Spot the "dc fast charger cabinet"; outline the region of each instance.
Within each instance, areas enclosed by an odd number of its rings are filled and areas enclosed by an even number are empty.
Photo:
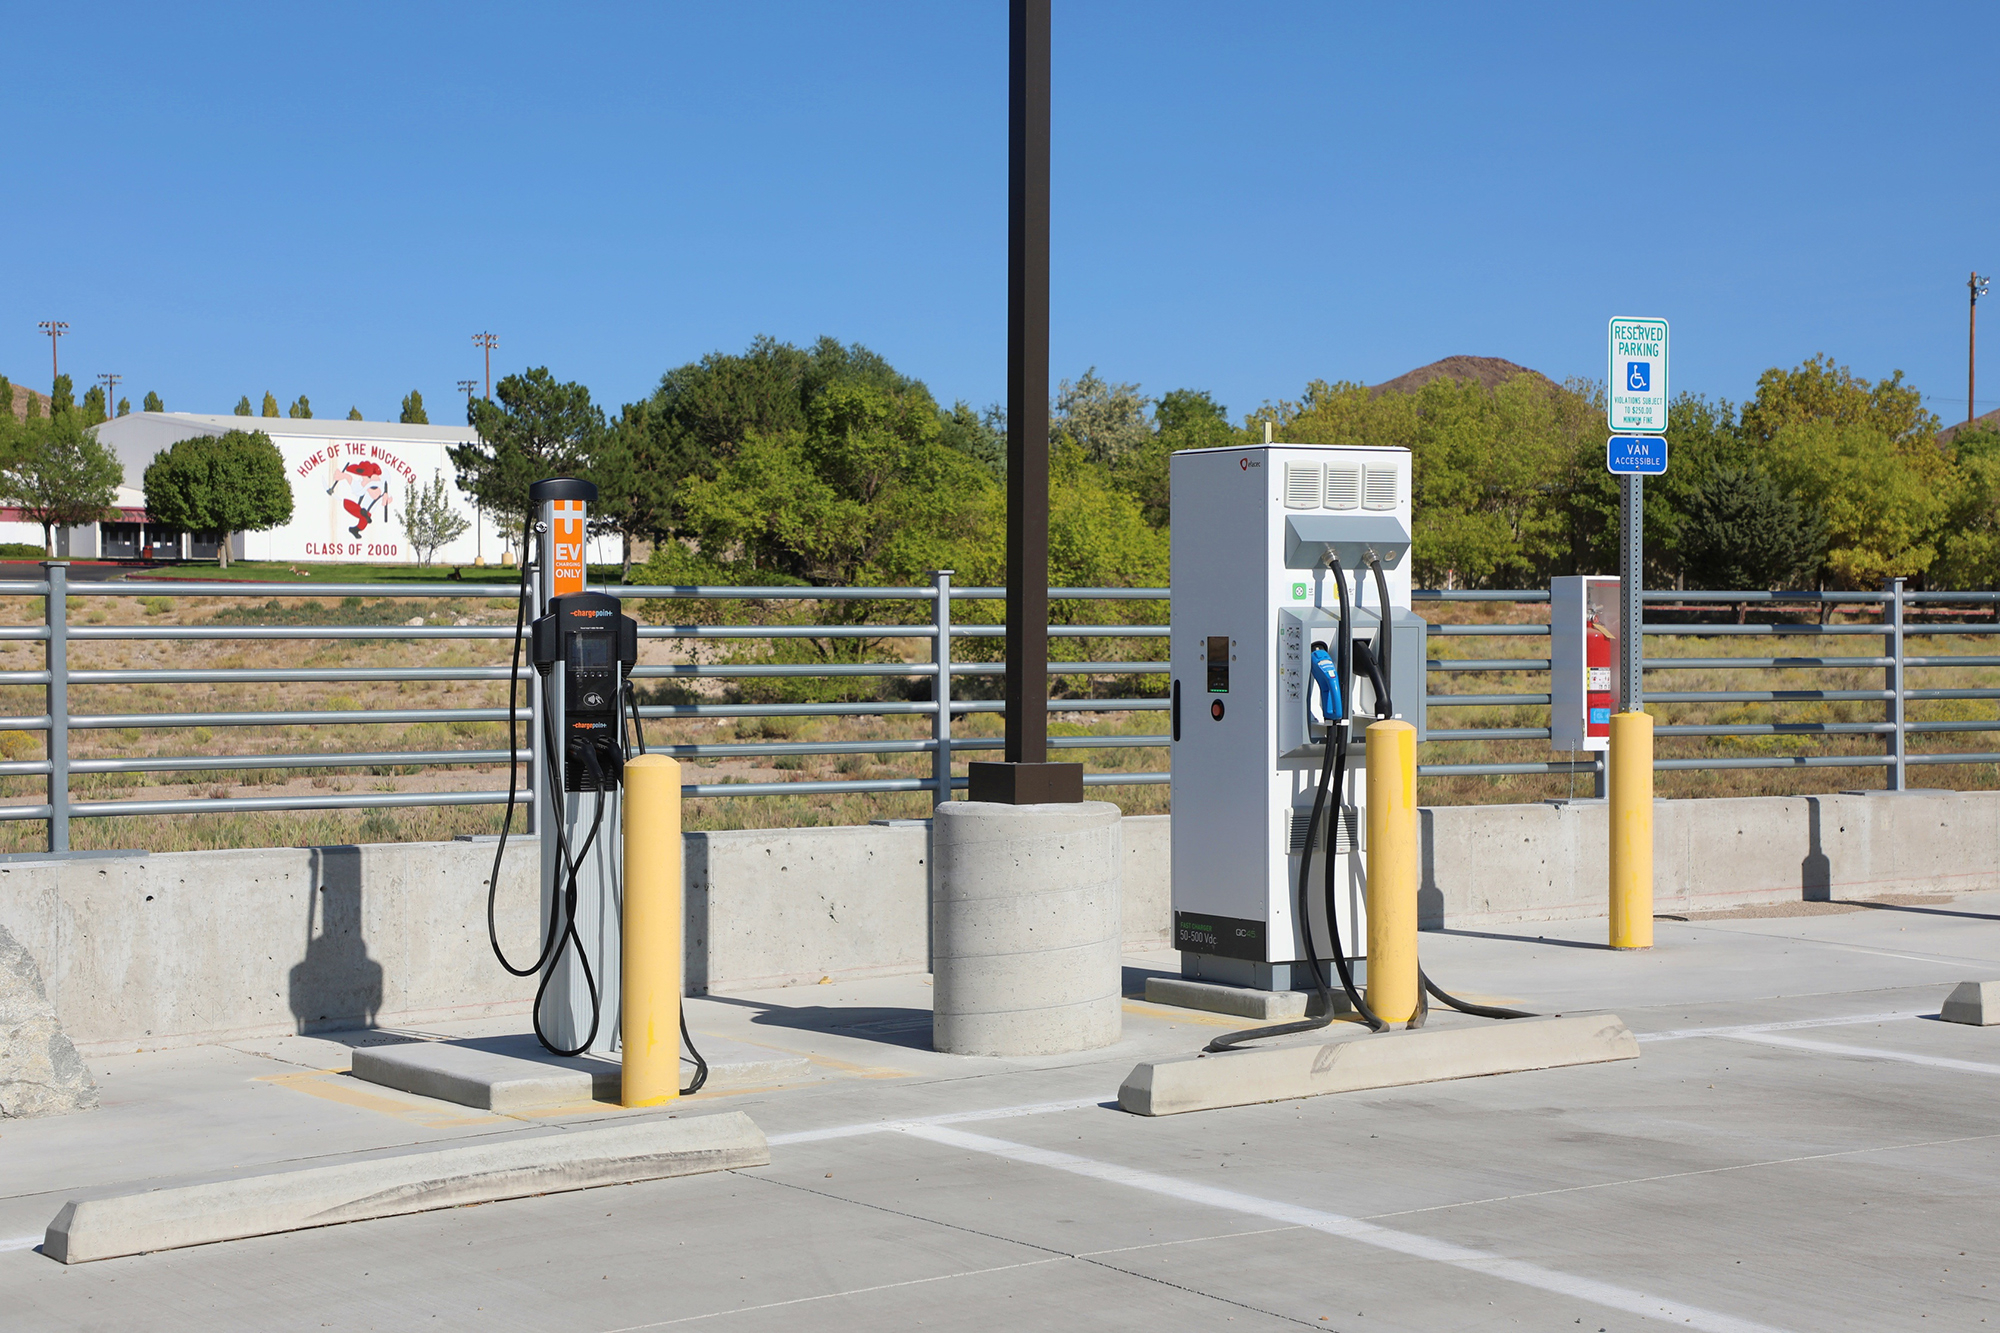
[[[1174,696],[1171,863],[1175,937],[1184,975],[1266,989],[1303,989],[1312,985],[1295,905],[1296,881],[1324,751],[1307,719],[1310,641],[1323,638],[1331,649],[1339,599],[1329,574],[1315,565],[1329,535],[1339,539],[1358,640],[1373,640],[1380,610],[1374,579],[1357,555],[1389,534],[1385,567],[1391,602],[1393,691],[1397,713],[1423,730],[1425,625],[1410,613],[1411,458],[1406,450],[1274,444],[1244,449],[1190,450],[1171,457],[1173,606],[1169,646]],[[1372,690],[1354,689],[1353,813],[1318,829],[1309,904],[1317,953],[1329,956],[1321,887],[1325,855],[1335,857],[1338,921],[1346,955],[1359,958],[1365,933],[1361,796],[1365,788],[1363,732],[1373,712]]]

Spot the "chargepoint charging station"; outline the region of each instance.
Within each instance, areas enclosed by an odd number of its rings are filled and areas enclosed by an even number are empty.
[[[1269,990],[1312,990],[1337,937],[1342,958],[1360,975],[1365,937],[1364,756],[1358,733],[1378,715],[1374,673],[1383,669],[1395,713],[1424,733],[1425,623],[1410,612],[1411,456],[1405,449],[1271,444],[1253,448],[1190,450],[1173,455],[1171,674],[1172,705],[1172,900],[1175,941],[1186,977]],[[1300,892],[1301,861],[1310,849],[1317,857],[1310,892]],[[1333,791],[1331,744],[1341,747],[1348,771]],[[1379,645],[1385,590],[1390,632]]]
[[[628,744],[629,672],[637,662],[637,626],[617,598],[586,589],[588,505],[598,494],[592,482],[557,477],[532,484],[523,544],[522,594],[516,629],[515,660],[528,647],[529,769],[540,847],[540,954],[531,966],[516,966],[493,939],[496,956],[515,975],[541,974],[533,1015],[536,1034],[547,1049],[560,1055],[612,1054],[620,1036],[622,881],[622,779]],[[504,832],[491,882],[497,894]]]

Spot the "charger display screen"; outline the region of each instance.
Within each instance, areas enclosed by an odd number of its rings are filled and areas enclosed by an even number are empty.
[[[577,632],[572,634],[568,661],[571,669],[609,669],[614,662],[614,643],[612,634],[600,632]]]

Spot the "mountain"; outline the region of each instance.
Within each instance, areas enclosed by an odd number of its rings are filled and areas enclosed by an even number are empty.
[[[1502,358],[1454,355],[1415,369],[1384,383],[1371,387],[1371,396],[1387,392],[1413,393],[1436,379],[1474,380],[1490,390],[1518,375],[1528,374],[1547,381],[1540,373]]]
[[[1975,429],[1991,430],[2000,429],[2000,408],[1977,417],[1972,423]],[[1948,445],[1955,434],[1968,423],[1960,422],[1940,429],[1937,435],[1937,441],[1940,446]]]
[[[48,395],[40,393],[17,381],[11,381],[14,392],[13,410],[16,419],[25,420],[27,412],[27,404],[31,395],[40,402],[41,414],[45,417],[50,413],[52,401]]]

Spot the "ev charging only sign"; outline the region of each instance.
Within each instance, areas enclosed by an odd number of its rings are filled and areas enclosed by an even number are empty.
[[[1668,322],[1662,319],[1614,318],[1609,323],[1608,424],[1614,432],[1658,434],[1666,432],[1668,413]]]

